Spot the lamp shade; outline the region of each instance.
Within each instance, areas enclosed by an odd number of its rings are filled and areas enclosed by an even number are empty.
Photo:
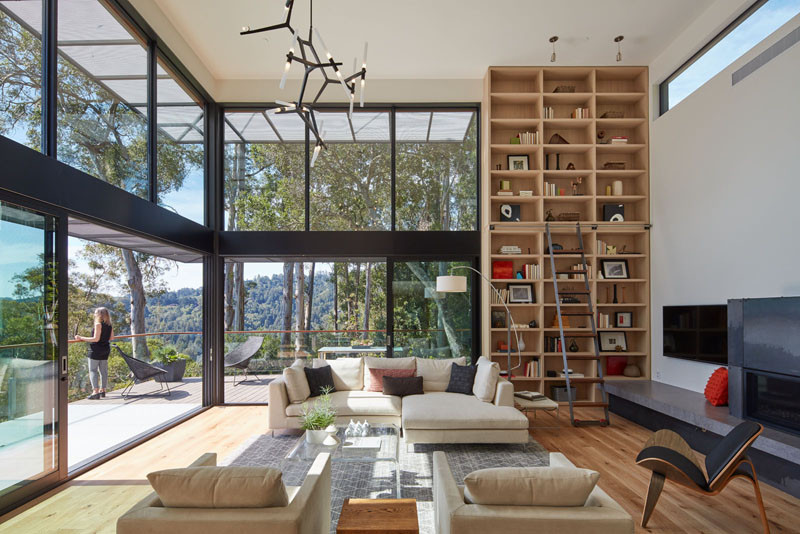
[[[467,280],[465,276],[437,276],[436,283],[436,288],[437,292],[456,293],[466,292],[467,288]]]

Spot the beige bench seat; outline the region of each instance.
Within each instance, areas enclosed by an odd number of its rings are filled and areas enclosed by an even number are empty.
[[[512,407],[483,402],[471,395],[465,395],[457,393],[437,392],[431,392],[424,395],[411,395],[403,398],[403,410],[402,419],[404,429],[522,429],[527,431],[529,422],[526,417],[518,410]]]

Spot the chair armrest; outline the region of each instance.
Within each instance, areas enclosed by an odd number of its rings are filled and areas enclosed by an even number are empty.
[[[217,466],[217,453],[205,453],[187,467],[213,467]]]
[[[310,468],[302,485],[289,504],[288,509],[297,511],[300,522],[298,530],[299,534],[313,534],[326,533],[330,532],[331,508],[331,458],[329,453],[320,453]]]
[[[289,402],[287,389],[282,377],[279,377],[270,382],[268,386],[268,394],[269,402],[268,406],[269,428],[274,430],[287,428],[286,412]]]
[[[504,378],[500,377],[498,379],[494,401],[494,404],[498,406],[505,406],[514,407],[514,388],[513,384]]]
[[[465,504],[461,493],[452,474],[444,452],[436,451],[433,456],[433,486],[435,531],[439,534],[451,534],[451,520],[454,513]]]

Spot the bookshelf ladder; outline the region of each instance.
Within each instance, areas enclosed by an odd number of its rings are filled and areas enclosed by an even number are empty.
[[[586,261],[585,248],[582,236],[580,223],[576,223],[576,233],[578,240],[579,250],[554,250],[550,226],[548,222],[545,226],[547,238],[559,331],[570,416],[573,426],[592,425],[606,426],[610,424],[607,395],[602,370],[599,342],[589,282],[589,269]],[[591,377],[571,378],[564,329],[564,316],[588,317],[592,332],[571,333],[569,337],[577,337],[592,338],[594,346],[594,356],[580,358],[584,360],[590,359],[596,361],[597,369],[597,377]],[[601,394],[600,402],[594,400],[582,401],[573,400],[571,383],[588,383],[598,384]],[[557,270],[555,262],[555,256],[561,254],[577,254],[581,256],[580,270]],[[580,290],[559,291],[558,280],[560,274],[575,275],[583,275],[584,289]],[[587,311],[561,311],[561,295],[582,296],[586,297]],[[598,419],[581,420],[574,418],[574,406],[585,407],[602,407],[604,411],[604,418]]]

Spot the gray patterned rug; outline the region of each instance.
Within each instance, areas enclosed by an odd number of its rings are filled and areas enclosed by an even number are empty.
[[[445,452],[454,475],[459,482],[463,482],[464,477],[474,470],[493,467],[543,466],[549,463],[548,452],[534,440],[525,445],[471,444],[417,444],[406,447],[405,440],[400,441],[401,497],[417,499],[420,533],[434,534],[432,483],[432,458],[435,451]],[[331,533],[335,532],[344,498],[396,498],[394,462],[363,463],[347,462],[332,462],[332,514]],[[294,435],[273,436],[267,435],[255,435],[228,457],[221,461],[219,465],[254,466],[270,466],[282,469],[284,484],[292,486],[300,486],[312,462],[284,461],[285,456],[302,436]]]

